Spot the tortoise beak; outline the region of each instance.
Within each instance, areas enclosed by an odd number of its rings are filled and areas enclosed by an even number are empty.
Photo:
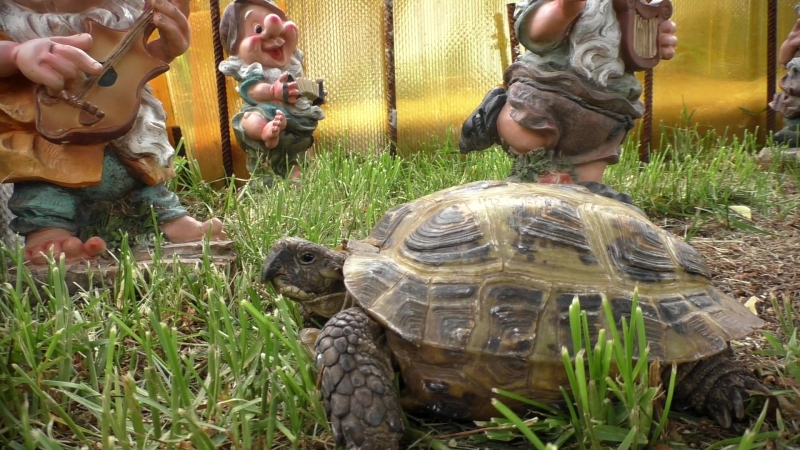
[[[284,262],[289,258],[291,258],[291,253],[284,249],[273,251],[266,258],[262,269],[261,282],[268,285],[277,276],[284,270]]]

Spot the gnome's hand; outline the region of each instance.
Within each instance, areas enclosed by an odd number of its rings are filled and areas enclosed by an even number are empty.
[[[296,103],[300,95],[300,91],[296,81],[289,82],[289,72],[283,72],[275,83],[272,84],[272,95],[274,100],[283,102],[284,103],[292,104]]]
[[[66,84],[77,77],[80,72],[96,76],[101,74],[102,66],[84,51],[92,47],[92,37],[86,33],[72,36],[40,38],[29,40],[19,44],[12,50],[11,57],[14,64],[23,75],[35,83],[45,86],[50,94],[56,96],[64,89]]]
[[[676,48],[678,43],[678,39],[675,35],[676,30],[676,26],[674,22],[668,20],[660,24],[659,29],[661,33],[659,37],[659,48],[661,59],[666,60],[672,59],[675,55]]]
[[[168,63],[186,52],[190,46],[191,31],[188,19],[190,12],[190,0],[153,0],[154,15],[153,22],[159,33],[159,38],[149,43],[147,49],[152,56]]]
[[[792,60],[800,48],[800,19],[798,19],[795,24],[784,43],[781,45],[779,53],[779,62],[784,66]]]

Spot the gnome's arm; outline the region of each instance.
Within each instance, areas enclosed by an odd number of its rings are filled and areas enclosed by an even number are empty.
[[[779,62],[785,66],[793,59],[800,48],[800,19],[798,19],[793,28],[781,46],[779,52]]]
[[[570,25],[578,16],[583,10],[586,4],[586,0],[555,0],[545,3],[538,7],[538,10],[527,16],[528,24],[522,24],[522,29],[526,31],[531,42],[537,43],[549,43],[562,41],[565,37]]]

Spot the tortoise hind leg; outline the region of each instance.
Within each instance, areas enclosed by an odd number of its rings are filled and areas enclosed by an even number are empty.
[[[730,355],[726,352],[700,361],[678,365],[674,396],[674,404],[679,407],[690,408],[699,413],[707,415],[716,421],[721,427],[728,428],[732,425],[733,417],[740,420],[744,418],[744,402],[750,395],[747,391],[758,391],[770,396],[770,391],[762,385],[752,370],[730,359]],[[671,371],[666,369],[662,374],[664,385],[668,384]]]
[[[348,450],[372,450],[385,449],[396,450],[404,430],[402,414],[393,384],[393,372],[387,351],[381,349],[377,342],[381,334],[379,325],[367,316],[361,308],[351,308],[339,312],[328,321],[319,335],[316,345],[316,365],[321,374],[323,401],[328,412],[332,430],[337,443],[344,444]]]

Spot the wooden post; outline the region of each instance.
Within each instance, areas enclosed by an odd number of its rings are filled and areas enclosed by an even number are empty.
[[[387,81],[386,90],[389,145],[390,156],[395,157],[397,152],[397,119],[395,67],[394,25],[393,12],[394,14],[393,0],[385,0],[384,5],[385,56],[385,68]]]
[[[507,11],[507,18],[509,29],[509,43],[511,51],[512,63],[516,61],[520,55],[519,46],[519,41],[516,35],[514,26],[515,22],[514,18],[514,14],[516,7],[516,3],[509,3],[506,5]]]
[[[777,0],[768,0],[767,4],[768,12],[767,37],[767,105],[772,101],[776,92],[777,60]],[[776,125],[776,118],[775,111],[768,106],[767,107],[767,133],[774,132]]]
[[[223,49],[219,30],[221,15],[219,4],[219,0],[210,0],[210,7],[211,23],[213,39],[213,47],[215,63],[215,77],[217,94],[222,157],[226,178],[229,182],[234,175],[230,134],[229,114],[227,99],[227,92],[225,76],[218,68],[223,59]]]
[[[653,69],[649,69],[644,72],[644,89],[643,93],[645,110],[642,119],[642,124],[640,137],[639,156],[639,161],[646,163],[650,163],[650,152],[652,136],[653,102]]]

